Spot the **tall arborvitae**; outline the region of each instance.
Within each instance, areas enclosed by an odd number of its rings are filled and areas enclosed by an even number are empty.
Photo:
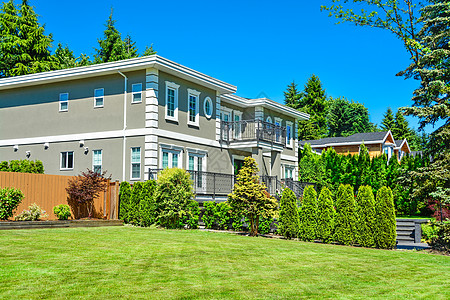
[[[139,204],[139,223],[141,226],[148,227],[156,222],[156,204],[155,200],[156,182],[155,180],[146,180],[144,184],[141,200]]]
[[[366,247],[374,247],[375,245],[374,237],[375,225],[375,202],[374,197],[371,186],[361,186],[358,191],[356,202],[357,210],[357,222],[356,226],[357,232],[357,241],[361,246]]]
[[[300,238],[305,241],[312,241],[316,239],[317,217],[318,210],[317,203],[317,193],[314,188],[314,187],[310,185],[305,188],[303,194],[303,200],[301,210],[301,231]]]
[[[280,202],[280,207],[278,225],[278,229],[279,233],[288,239],[295,238],[298,236],[299,231],[300,221],[296,197],[292,190],[286,187],[283,191],[282,196]]]
[[[378,248],[387,249],[391,249],[395,247],[396,243],[396,225],[395,212],[392,192],[390,188],[386,187],[382,187],[377,193],[375,208],[375,212],[376,216],[375,221],[376,222],[375,229],[375,243]]]
[[[131,187],[129,183],[125,181],[124,181],[120,183],[119,194],[119,219],[124,221],[126,223],[130,222],[129,221],[129,217],[131,196]]]
[[[285,100],[284,101],[285,105],[291,107],[295,109],[299,109],[300,108],[300,104],[299,99],[300,101],[301,96],[300,92],[297,89],[297,83],[296,85],[294,81],[292,83],[288,85],[287,89],[284,93]]]
[[[140,223],[140,218],[139,214],[140,202],[144,195],[143,193],[144,191],[144,183],[142,182],[134,182],[133,186],[129,208],[129,223],[135,225],[139,225]]]
[[[359,171],[356,180],[355,188],[358,189],[360,185],[366,185],[370,184],[370,179],[372,178],[371,169],[370,164],[371,166],[371,161],[368,149],[367,148],[363,143],[360,147],[360,149],[357,161],[357,168]],[[356,170],[356,165],[355,168]]]
[[[332,195],[329,189],[325,187],[323,187],[319,195],[318,202],[318,209],[317,226],[316,233],[317,239],[321,239],[324,243],[328,243],[332,241],[333,235],[334,226],[335,210],[333,204]]]
[[[384,131],[388,131],[393,129],[395,125],[395,121],[393,112],[391,108],[389,107],[388,107],[381,124],[381,129]]]
[[[338,191],[336,198],[336,215],[335,222],[334,241],[346,245],[353,245],[356,241],[356,207],[354,194],[353,189],[350,185],[340,185]]]
[[[115,27],[115,20],[112,19],[113,13],[111,9],[111,13],[106,24],[105,23],[106,28],[104,32],[104,39],[98,39],[99,46],[94,57],[94,63],[101,63],[122,60],[127,58],[127,54],[125,44],[121,37],[120,33]]]

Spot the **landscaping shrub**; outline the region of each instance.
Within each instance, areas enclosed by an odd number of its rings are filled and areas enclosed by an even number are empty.
[[[157,221],[159,225],[168,228],[183,228],[186,224],[181,223],[181,220],[187,220],[195,218],[195,211],[193,211],[195,205],[194,194],[192,186],[192,181],[190,178],[190,174],[184,170],[177,168],[173,168],[171,169],[165,169],[160,172],[158,176],[158,185],[156,189]]]
[[[200,210],[199,205],[197,201],[190,201],[188,205],[188,211],[191,213],[185,214],[181,220],[181,226],[183,226],[189,229],[197,229],[199,220]]]
[[[270,233],[271,228],[274,220],[273,218],[266,218],[260,217],[259,224],[258,232],[261,234],[265,234]]]
[[[371,186],[361,186],[358,191],[356,203],[357,207],[357,241],[361,246],[366,247],[374,247],[375,245],[374,237],[375,221],[375,202],[374,197]]]
[[[205,228],[209,229],[213,229],[215,227],[216,219],[216,203],[213,201],[207,201],[203,203],[204,208],[204,212],[202,216],[202,220],[205,224]]]
[[[297,200],[295,195],[291,189],[285,188],[282,193],[282,196],[280,200],[280,209],[278,223],[278,232],[282,235],[288,239],[295,238],[298,236],[300,225],[300,219],[297,204]]]
[[[156,190],[157,185],[155,180],[149,180],[144,182],[143,192],[142,193],[142,197],[139,204],[139,220],[140,220],[139,224],[142,226],[147,227],[155,223],[156,219],[156,204],[154,195]]]
[[[130,201],[129,203],[128,218],[128,223],[132,224],[133,225],[139,225],[140,223],[140,212],[139,214],[140,203],[144,196],[144,183],[138,181],[133,184]]]
[[[56,215],[59,220],[67,220],[71,215],[71,213],[69,205],[63,204],[59,204],[61,205],[54,206],[53,209],[54,214]]]
[[[447,219],[446,221],[442,222],[433,221],[430,227],[432,227],[434,232],[433,233],[428,242],[432,249],[445,252],[450,253],[450,220]]]
[[[234,231],[247,231],[248,229],[249,219],[245,216],[242,215],[235,212],[232,212],[232,227]]]
[[[383,187],[378,190],[376,199],[375,208],[376,218],[375,233],[374,237],[376,246],[383,249],[393,249],[396,244],[396,223],[394,205],[393,201],[393,197],[391,189],[387,187]]]
[[[229,229],[230,222],[232,218],[232,210],[230,205],[226,202],[223,202],[216,204],[216,214],[217,218],[216,222],[217,222],[218,229],[224,230]]]
[[[348,245],[353,245],[356,239],[356,210],[355,203],[354,194],[352,186],[348,185],[340,185],[337,192],[336,201],[336,210],[335,227],[333,239],[337,242],[341,244]]]
[[[38,160],[34,161],[26,160],[13,160],[11,161],[4,161],[0,162],[0,171],[9,172],[31,173],[36,173],[43,174],[44,172],[44,168],[42,162],[43,161]]]
[[[323,240],[321,242],[328,243],[332,241],[334,226],[335,210],[333,204],[332,196],[331,192],[327,187],[323,187],[319,195],[318,202],[318,206],[317,227],[316,231],[317,239]]]
[[[18,189],[10,188],[2,188],[4,189],[0,189],[0,219],[2,220],[6,220],[11,217],[12,217],[14,212],[23,199],[24,197],[23,193]]]
[[[131,198],[131,186],[128,182],[124,181],[120,183],[119,192],[119,219],[124,221],[126,223],[130,222],[129,221],[129,217],[128,217]]]
[[[307,241],[312,241],[316,238],[317,218],[317,193],[314,188],[314,187],[310,185],[305,188],[303,194],[303,201],[301,211],[302,212],[300,224],[301,228],[301,232],[300,239]]]
[[[47,216],[46,212],[39,207],[36,203],[34,203],[30,205],[28,210],[25,210],[14,218],[17,221],[36,221],[40,219],[42,217],[47,217]]]

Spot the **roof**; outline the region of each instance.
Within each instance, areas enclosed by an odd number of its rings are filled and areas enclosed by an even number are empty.
[[[244,98],[236,95],[228,94],[222,96],[221,100],[238,106],[245,107],[254,107],[259,106],[267,108],[284,114],[289,115],[297,119],[308,120],[310,115],[299,111],[287,106],[281,104],[273,100],[266,98],[260,98],[252,99]]]
[[[37,85],[55,82],[67,81],[77,79],[93,77],[101,75],[106,75],[115,74],[119,71],[126,72],[151,68],[155,68],[159,70],[202,85],[218,91],[223,94],[232,93],[236,92],[237,87],[179,64],[155,54],[148,56],[118,61],[60,70],[39,73],[0,79],[0,90],[4,90],[21,87]]]
[[[363,143],[366,144],[383,143],[391,132],[389,131],[384,131],[382,132],[356,133],[350,136],[344,137],[335,137],[327,138],[316,140],[310,140],[300,141],[299,144],[303,145],[307,143],[311,144],[311,147],[325,147],[341,145],[355,144],[359,144]]]

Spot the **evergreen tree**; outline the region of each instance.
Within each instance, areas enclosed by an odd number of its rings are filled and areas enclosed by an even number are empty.
[[[300,238],[305,241],[312,241],[316,239],[317,218],[318,214],[317,196],[317,192],[315,190],[313,186],[309,185],[304,189],[303,196],[303,200],[301,210],[301,233]]]
[[[114,12],[111,9],[111,13],[106,24],[105,23],[106,28],[104,32],[104,39],[98,39],[99,46],[94,57],[94,63],[100,63],[116,61],[121,60],[128,58],[128,54],[125,42],[122,40],[120,32],[115,28],[115,21],[112,17]],[[129,45],[131,48],[135,45],[129,39]]]
[[[130,35],[127,35],[124,40],[125,54],[126,59],[138,57],[138,51],[135,45],[135,42],[132,41]]]
[[[356,208],[354,195],[353,188],[349,185],[340,185],[337,193],[336,200],[336,214],[335,223],[334,240],[341,244],[348,245],[352,245],[356,240]]]
[[[395,119],[395,124],[391,131],[395,140],[401,140],[406,139],[409,141],[412,135],[412,131],[409,127],[409,123],[401,112],[400,110],[396,112]]]
[[[328,122],[329,136],[332,137],[348,136],[357,133],[370,132],[374,130],[373,125],[369,121],[369,116],[368,109],[362,104],[350,101],[344,98],[336,98],[330,100],[328,112]]]
[[[292,83],[288,85],[287,89],[284,93],[285,100],[284,101],[285,105],[293,108],[297,110],[301,108],[300,103],[301,94],[300,93],[297,89],[297,83],[296,85],[294,81]]]
[[[395,126],[395,121],[392,109],[389,107],[388,107],[381,124],[381,128],[383,131],[387,131],[392,130]]]
[[[131,198],[129,204],[129,208],[128,219],[129,223],[135,225],[139,225],[140,223],[140,213],[139,209],[140,207],[140,203],[144,196],[144,183],[138,181],[133,184],[133,188],[131,194]]]
[[[19,17],[17,8],[12,0],[7,2],[3,2],[0,15],[0,77],[7,77],[11,76],[11,71],[14,67],[18,61],[20,52],[19,43],[19,27],[18,23]]]
[[[358,156],[357,157],[357,163],[358,164],[353,167],[354,170],[358,170],[358,173],[356,177],[355,188],[359,190],[359,186],[363,185],[367,185],[370,184],[370,181],[372,177],[371,168],[371,161],[367,147],[363,144],[360,147],[360,152]]]
[[[298,236],[300,223],[300,219],[295,194],[288,187],[283,190],[282,196],[280,202],[280,210],[279,214],[278,227],[279,233],[288,239],[295,238]]]
[[[58,43],[58,45],[55,51],[54,57],[57,63],[59,69],[63,69],[72,68],[78,66],[77,62],[77,58],[74,55],[73,51],[69,49],[67,45],[63,47],[61,43]]]
[[[357,200],[356,199],[357,209],[357,240],[360,245],[364,247],[374,247],[375,245],[374,239],[375,219],[375,202],[374,197],[371,186],[361,186],[358,191]]]
[[[335,210],[333,204],[332,195],[329,189],[325,187],[323,187],[319,195],[318,202],[318,207],[317,228],[316,235],[317,233],[317,238],[321,240],[325,243],[329,243],[332,239],[332,237],[334,226]]]
[[[149,46],[151,47],[146,46],[146,48],[142,56],[147,56],[152,55],[158,53],[153,49],[153,45]]]
[[[313,153],[310,144],[306,143],[301,153],[301,157],[299,161],[299,177],[302,181],[306,182],[317,183],[320,188],[326,184],[326,178],[325,167],[324,162],[321,156]]]
[[[131,187],[129,183],[125,181],[124,181],[120,183],[119,192],[119,219],[124,221],[126,223],[130,222],[129,221],[129,216],[131,196]]]
[[[156,204],[154,195],[156,191],[156,180],[148,180],[144,182],[143,195],[139,204],[139,222],[141,226],[147,227],[155,223],[156,219]]]
[[[377,193],[375,208],[376,223],[375,228],[375,243],[378,248],[387,249],[391,249],[395,247],[396,243],[396,223],[394,205],[393,201],[393,197],[391,189],[387,187],[382,187]]]

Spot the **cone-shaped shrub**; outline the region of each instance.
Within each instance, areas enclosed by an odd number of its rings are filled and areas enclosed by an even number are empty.
[[[336,214],[335,223],[334,240],[341,244],[347,245],[351,245],[355,242],[356,230],[356,211],[353,187],[349,185],[343,185],[341,184],[338,190],[336,200]]]
[[[387,249],[393,249],[396,244],[396,223],[394,207],[392,191],[389,187],[383,187],[378,190],[376,199],[375,208],[376,217],[375,236],[375,243],[378,248]]]
[[[155,223],[156,213],[156,204],[154,196],[156,189],[156,180],[149,180],[144,183],[141,201],[140,200],[139,207],[140,225],[146,227],[147,227]]]
[[[302,208],[301,229],[301,234],[300,238],[305,241],[312,241],[316,238],[317,216],[317,193],[311,184],[304,189],[303,198]]]
[[[333,204],[332,196],[331,192],[327,187],[323,187],[319,195],[318,204],[317,231],[316,232],[317,238],[321,240],[325,243],[329,243],[332,239],[334,227],[335,210]]]
[[[295,195],[291,189],[285,188],[283,191],[282,196],[280,202],[280,210],[279,214],[278,227],[279,233],[288,239],[295,238],[298,236],[300,222],[297,204],[297,200]]]
[[[119,196],[119,219],[125,221],[123,222],[128,223],[129,219],[128,214],[129,216],[129,209],[131,198],[131,187],[129,183],[125,181],[124,182],[120,183]]]
[[[131,198],[129,208],[129,214],[128,220],[130,224],[137,225],[139,224],[139,214],[140,202],[143,195],[144,186],[143,182],[134,182],[131,194]]]
[[[375,245],[374,239],[375,219],[375,202],[373,192],[371,186],[361,186],[358,191],[356,203],[357,207],[357,241],[361,246],[366,247],[374,247]]]

